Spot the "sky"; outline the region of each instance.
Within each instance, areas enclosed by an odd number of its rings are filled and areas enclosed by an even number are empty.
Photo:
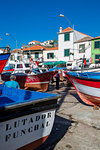
[[[22,44],[28,45],[28,42],[35,40],[41,42],[49,40],[53,40],[58,37],[59,28],[62,27],[64,29],[68,27],[71,27],[69,23],[64,17],[60,17],[59,15],[62,14],[69,20],[72,26],[74,26],[74,29],[78,31],[91,36],[94,37],[100,36],[100,0],[83,0],[85,1],[79,0],[28,0],[0,0],[0,47],[5,47],[9,44],[11,48],[12,49],[16,48],[16,42],[17,40],[18,48],[21,48]],[[7,36],[6,33],[10,33]]]

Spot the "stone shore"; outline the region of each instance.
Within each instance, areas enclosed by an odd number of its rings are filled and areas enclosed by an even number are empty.
[[[55,87],[55,83],[51,84],[50,84],[48,92],[50,93],[61,94],[61,98],[58,100],[59,106],[59,107],[56,112],[56,115],[54,125],[52,131],[50,135],[44,144],[43,144],[38,148],[35,150],[100,150],[100,109],[96,110],[91,106],[84,104],[78,96],[74,88],[75,87],[68,87],[66,86],[66,82],[62,82],[61,81],[59,90],[56,90]]]

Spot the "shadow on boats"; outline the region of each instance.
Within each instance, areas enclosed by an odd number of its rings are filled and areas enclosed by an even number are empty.
[[[54,124],[52,130],[52,131],[48,138],[41,146],[34,150],[53,150],[56,145],[63,137],[66,133],[68,129],[71,125],[72,122],[71,121],[56,115],[55,118]]]

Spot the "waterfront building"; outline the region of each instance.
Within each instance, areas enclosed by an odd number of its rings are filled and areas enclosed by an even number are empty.
[[[91,37],[87,35],[72,29],[72,28],[69,27],[63,30],[63,29],[61,26],[58,34],[58,60],[62,60],[68,62],[66,61],[71,61],[75,60],[74,55],[74,51],[75,53],[74,48],[75,50],[74,46],[74,43],[79,40],[86,37]]]
[[[11,52],[11,54],[9,60],[10,61],[16,61],[21,60],[22,54],[22,53],[21,49],[13,49]]]
[[[100,36],[93,38],[92,41],[92,52],[91,56],[93,61],[93,65],[94,64],[100,63]]]
[[[91,41],[92,37],[88,37],[90,36],[86,37],[85,37],[75,42],[74,43],[74,59],[76,60],[86,58],[87,61],[90,61],[91,57]]]
[[[50,48],[47,48],[43,50],[43,61],[46,62],[53,62],[58,61],[58,47],[54,47]]]
[[[31,47],[25,48],[23,49],[23,53],[26,59],[27,57],[29,60],[29,56],[31,56],[35,62],[36,61],[42,62],[43,60],[43,50],[44,50],[47,48],[39,45],[36,45]]]

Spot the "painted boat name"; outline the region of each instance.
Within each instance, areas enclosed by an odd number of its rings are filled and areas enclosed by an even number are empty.
[[[23,136],[27,134],[27,135],[38,130],[41,130],[50,126],[50,121],[45,119],[53,117],[51,116],[51,112],[49,112],[47,113],[35,116],[35,118],[33,117],[32,116],[28,118],[29,117],[22,118],[24,119],[19,119],[16,121],[10,123],[10,122],[6,124],[5,125],[5,131],[7,132],[5,136],[5,142],[8,142],[9,140],[18,138],[19,136]]]

